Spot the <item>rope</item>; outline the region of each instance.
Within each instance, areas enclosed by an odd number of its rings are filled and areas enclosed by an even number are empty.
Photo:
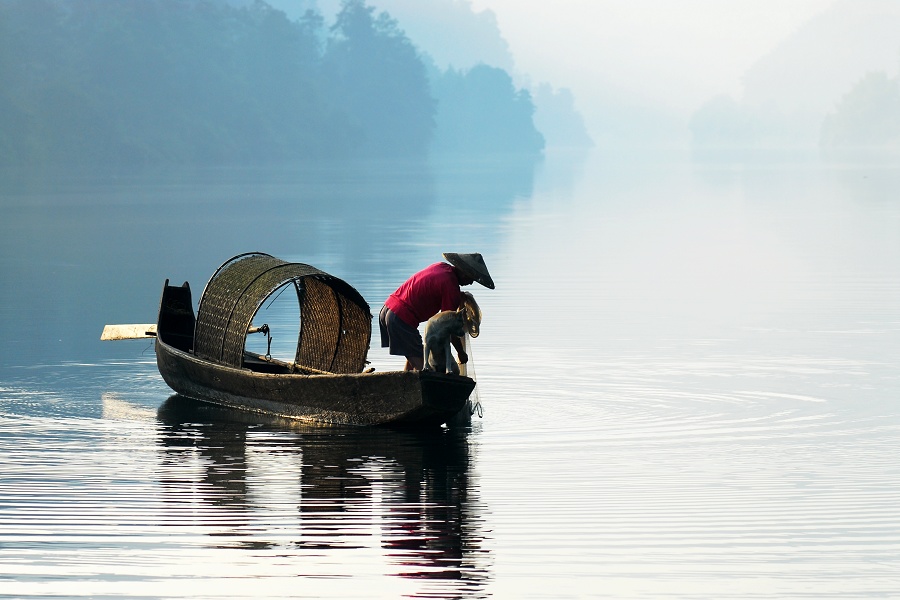
[[[470,336],[466,334],[465,339],[465,350],[468,357],[468,361],[466,364],[466,372],[467,376],[477,381],[472,358],[472,351],[471,347]],[[478,386],[476,386],[470,399],[471,401],[471,406],[470,415],[474,415],[477,414],[479,418],[483,418],[484,408],[480,401],[478,390]]]
[[[279,292],[273,296],[264,310],[268,310],[281,294],[287,289],[290,282],[285,282]],[[296,285],[296,278],[293,283]]]
[[[474,415],[477,413],[478,418],[483,418],[483,407],[480,401],[475,400],[477,401],[472,405],[472,409],[470,415]]]

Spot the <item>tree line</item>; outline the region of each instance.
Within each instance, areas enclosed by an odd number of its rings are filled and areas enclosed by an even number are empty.
[[[820,144],[826,148],[857,147],[885,147],[900,148],[900,76],[890,77],[886,72],[869,72],[846,94],[842,98],[833,111],[825,119],[822,126]]]
[[[311,10],[294,22],[261,0],[247,7],[235,7],[222,0],[0,0],[0,162],[5,165],[66,164],[252,163],[361,156],[421,156],[432,151],[541,153],[544,141],[533,122],[534,105],[528,91],[516,89],[507,71],[482,65],[465,72],[439,70],[415,48],[394,19],[359,0],[344,0],[333,25],[327,26],[321,15]]]

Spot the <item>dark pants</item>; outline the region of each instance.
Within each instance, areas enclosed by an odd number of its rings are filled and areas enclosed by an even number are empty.
[[[381,336],[381,346],[389,348],[389,353],[393,355],[422,358],[424,352],[423,341],[418,329],[410,326],[397,316],[388,308],[384,305],[379,314],[379,325]]]

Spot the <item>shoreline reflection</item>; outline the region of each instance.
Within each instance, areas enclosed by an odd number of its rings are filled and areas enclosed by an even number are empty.
[[[369,552],[364,560],[370,563],[372,549],[381,554],[385,572],[404,578],[440,580],[451,583],[450,598],[465,590],[466,596],[482,593],[489,577],[489,552],[485,549],[481,510],[471,482],[468,433],[442,429],[425,433],[376,428],[312,427],[273,417],[221,407],[173,394],[158,408],[158,441],[163,451],[159,478],[170,512],[165,518],[167,524],[205,528],[218,548],[272,550],[280,557],[331,556],[338,562],[350,562],[355,551]]]

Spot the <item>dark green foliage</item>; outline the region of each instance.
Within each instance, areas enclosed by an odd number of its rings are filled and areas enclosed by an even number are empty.
[[[445,152],[512,152],[526,154],[537,154],[544,148],[544,138],[535,128],[533,122],[534,107],[530,94],[523,90],[516,90],[508,73],[501,69],[480,64],[465,73],[450,69],[438,78],[434,85],[436,95],[439,100],[436,148]]]
[[[319,88],[319,45],[315,23],[296,24],[261,2],[241,11],[221,2],[178,0],[143,0],[134,3],[103,0],[1,0],[0,10],[3,26],[13,35],[2,35],[2,100],[20,114],[17,129],[4,129],[3,160],[7,163],[220,163],[287,159],[341,152],[329,142],[341,138],[341,119],[325,121],[330,109]]]
[[[423,62],[410,41],[386,13],[377,14],[361,0],[345,0],[334,27],[327,29],[320,15],[310,12],[297,22],[260,0],[242,9],[219,0],[0,0],[0,165],[69,164],[246,164],[325,157],[423,155],[435,136],[435,102]],[[449,75],[470,83],[462,93],[471,97],[468,108],[445,115],[442,129],[473,136],[469,147],[535,147],[535,131],[530,119],[533,108],[526,93],[515,91],[505,71]],[[446,119],[466,118],[457,128]]]
[[[354,140],[360,150],[367,153],[374,150],[393,155],[421,154],[427,150],[434,124],[434,106],[424,65],[409,40],[386,13],[374,17],[374,8],[366,6],[362,0],[344,0],[324,57],[324,72],[328,74],[331,96],[343,111],[354,131]]]

